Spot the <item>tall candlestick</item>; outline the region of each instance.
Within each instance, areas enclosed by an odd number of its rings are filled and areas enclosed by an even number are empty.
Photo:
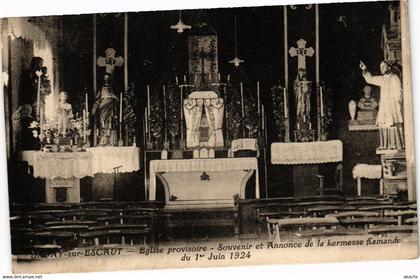
[[[87,114],[89,110],[88,106],[89,108],[88,103],[88,94],[86,91],[85,96],[85,109]]]
[[[121,91],[120,94],[120,102],[119,117],[119,122],[122,123],[122,115],[123,99],[123,95]]]
[[[164,84],[163,87],[163,97],[164,113],[164,142],[166,148],[167,138],[167,118],[166,101],[166,89]]]
[[[124,90],[128,90],[128,14],[126,13],[124,13]]]
[[[325,116],[324,115],[324,111],[323,98],[323,90],[321,85],[320,88],[320,107],[321,117]]]
[[[183,75],[184,83],[185,85],[187,81],[186,80],[186,75]]]
[[[284,104],[284,115],[287,120],[288,117],[288,111],[287,96],[286,88],[283,88],[283,92]]]
[[[147,134],[149,130],[148,124],[148,121],[147,108],[145,108],[145,114],[144,112],[145,117],[144,115],[145,119],[145,130]]]
[[[300,126],[298,122],[297,125],[297,130],[300,130]]]
[[[84,108],[83,113],[83,141],[86,142],[87,140],[87,135],[86,130],[87,132],[86,125],[86,111]]]
[[[262,127],[263,132],[265,129],[265,115],[264,106],[262,106],[261,109]]]
[[[240,86],[241,102],[242,118],[244,118],[244,105],[243,90],[243,84],[241,81]]]
[[[148,110],[147,112],[150,117],[150,87],[151,86],[147,85],[147,104]]]
[[[260,112],[260,85],[258,80],[257,83],[257,101],[258,111],[258,115]]]
[[[40,103],[40,95],[41,79],[41,75],[38,75],[38,79],[37,90],[37,109],[36,107],[37,111],[36,111],[38,118],[40,115],[40,110],[41,112]],[[38,72],[36,73],[38,74]]]
[[[221,75],[222,74],[218,73],[218,80],[219,84],[221,80]]]

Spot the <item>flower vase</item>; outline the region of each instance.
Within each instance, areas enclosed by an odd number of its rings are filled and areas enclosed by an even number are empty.
[[[349,112],[351,119],[350,121],[353,122],[357,121],[355,120],[356,112],[356,102],[353,100],[349,102],[348,106]]]

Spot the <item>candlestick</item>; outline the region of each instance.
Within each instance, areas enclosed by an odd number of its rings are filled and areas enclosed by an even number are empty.
[[[85,108],[87,114],[89,110],[88,105],[88,94],[86,91],[85,96]]]
[[[219,84],[221,80],[221,75],[222,74],[218,73],[218,80]]]
[[[297,125],[297,130],[300,130],[300,126],[298,122]]]
[[[87,131],[86,126],[86,111],[84,108],[83,113],[83,139],[85,143],[87,141],[87,137],[85,136],[87,136],[86,129]]]
[[[323,94],[322,85],[320,88],[320,105],[321,117],[325,116],[324,115],[323,100]]]
[[[119,118],[119,122],[122,123],[122,109],[123,103],[122,105],[123,98],[122,100],[123,96],[121,91],[120,93],[120,105]]]
[[[262,118],[261,116],[262,120],[262,129],[264,132],[265,128],[265,115],[264,106],[262,106],[261,108],[261,112]]]
[[[184,84],[188,83],[186,81],[186,75],[183,75],[184,83]]]
[[[260,112],[260,85],[258,80],[257,83],[257,101],[258,111],[258,115]]]
[[[242,117],[243,119],[244,117],[244,105],[243,90],[243,84],[241,81],[240,85],[241,101]]]
[[[40,95],[41,79],[41,75],[38,75],[38,71],[37,73],[38,77],[37,92],[37,109],[36,107],[37,111],[36,111],[38,118],[40,115],[40,109],[41,111],[40,104]]]
[[[288,107],[287,102],[287,95],[286,88],[283,88],[284,106],[284,115],[287,120],[288,116],[288,110],[287,105]]]
[[[230,80],[230,74],[228,74],[227,78],[227,82],[231,81]]]
[[[178,78],[179,77],[175,76],[176,85],[178,85]]]
[[[309,125],[309,130],[312,130],[312,126],[310,122]]]

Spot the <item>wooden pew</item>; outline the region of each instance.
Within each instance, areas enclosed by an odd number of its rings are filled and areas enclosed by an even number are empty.
[[[280,242],[280,232],[281,228],[295,228],[310,227],[314,228],[327,227],[336,227],[339,223],[338,219],[333,217],[325,218],[297,218],[281,219],[267,218],[266,222],[268,227],[268,239],[272,241],[273,235],[273,230],[274,232],[275,241]]]

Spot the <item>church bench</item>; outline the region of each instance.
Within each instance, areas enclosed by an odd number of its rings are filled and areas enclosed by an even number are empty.
[[[416,203],[408,205],[408,208],[413,210],[417,210],[417,204]]]
[[[360,211],[345,211],[341,212],[328,214],[324,217],[334,217],[339,219],[346,218],[351,218],[370,217],[379,217],[379,213],[378,212]]]
[[[359,218],[355,218],[339,219],[340,225],[347,227],[364,226],[365,229],[367,229],[374,226],[374,225],[385,224],[397,224],[398,220],[394,218],[373,217],[361,217]]]
[[[403,221],[404,224],[409,224],[414,225],[418,223],[418,217],[416,216],[417,217],[408,218],[404,220]]]
[[[368,230],[368,234],[381,235],[391,234],[394,233],[398,234],[403,233],[410,234],[416,232],[417,232],[417,226],[409,225],[403,225],[399,226],[395,225],[388,225],[384,226],[378,226],[371,228]]]
[[[11,222],[12,227],[14,224],[23,224],[30,225],[41,224],[41,225],[46,222],[51,221],[57,220],[57,218],[51,215],[43,214],[33,214],[29,215],[22,215],[18,217],[15,216],[15,217]]]
[[[355,201],[347,201],[347,204],[357,206],[373,206],[378,205],[376,206],[387,205],[393,205],[393,202],[389,200],[357,200]]]
[[[62,221],[59,221],[47,222],[43,225],[48,226],[52,226],[69,225],[86,225],[91,226],[97,224],[97,221],[87,220],[66,220]]]
[[[411,210],[400,210],[396,211],[388,211],[384,212],[384,216],[387,217],[397,217],[398,219],[398,225],[402,225],[403,224],[403,220],[408,218],[409,217],[417,216],[417,211]]]
[[[373,205],[358,207],[357,211],[358,210],[363,211],[375,211],[379,213],[381,217],[383,217],[385,212],[388,211],[396,211],[407,210],[409,207],[405,205],[401,206],[392,204],[393,205]]]
[[[84,211],[76,210],[78,211],[67,212],[55,214],[55,216],[56,216],[65,220],[66,219],[71,218],[74,220],[75,220],[79,218],[84,220],[93,219],[97,219],[95,218],[106,216],[107,214],[106,212],[96,211]]]
[[[390,201],[391,199],[385,196],[379,195],[374,195],[372,196],[366,195],[362,196],[346,196],[343,198],[347,201],[364,201],[368,200],[379,201]]]
[[[36,231],[36,232],[53,231],[70,231],[75,233],[79,233],[87,230],[90,227],[87,225],[56,225],[52,226],[45,226],[42,228]]]
[[[272,241],[273,235],[273,231],[276,242],[280,242],[280,232],[281,228],[289,228],[287,229],[297,228],[302,229],[300,228],[307,227],[317,228],[326,227],[336,227],[339,223],[338,219],[333,217],[326,218],[326,217],[321,218],[315,217],[309,217],[305,218],[294,218],[282,219],[268,218],[266,219],[268,232],[268,239]]]
[[[13,251],[13,254],[17,254],[38,255],[48,255],[62,251],[62,247],[60,245],[54,244],[38,244],[34,245],[26,245],[18,247],[15,248],[15,251]],[[33,257],[31,257],[32,261],[34,259]],[[41,257],[39,258],[35,258],[36,259],[41,259]]]
[[[122,245],[126,244],[126,237],[129,237],[130,244],[133,245],[138,238],[141,237],[144,245],[148,244],[147,243],[147,237],[151,232],[151,228],[131,228],[123,229],[125,228],[108,229],[104,229],[98,228],[98,231],[94,227],[90,231],[84,232],[79,235],[81,241],[80,245],[87,245],[85,244],[91,245],[93,242],[93,245],[97,246],[101,245],[101,239],[106,238],[106,244],[110,244],[112,237],[117,237]]]
[[[313,230],[301,231],[295,232],[295,235],[300,238],[322,238],[340,236],[345,236],[362,235],[366,232],[362,229],[337,228],[335,229],[325,229]]]
[[[307,214],[313,214],[315,218],[316,217],[322,217],[329,213],[337,213],[341,211],[349,211],[356,210],[356,207],[347,205],[333,205],[329,206],[320,206],[310,207],[305,210],[309,213]]]
[[[29,232],[25,234],[26,239],[28,239],[30,243],[41,244],[51,244],[55,245],[57,244],[66,249],[70,249],[76,246],[76,241],[75,241],[77,237],[75,232],[70,231],[40,231],[36,232]]]

